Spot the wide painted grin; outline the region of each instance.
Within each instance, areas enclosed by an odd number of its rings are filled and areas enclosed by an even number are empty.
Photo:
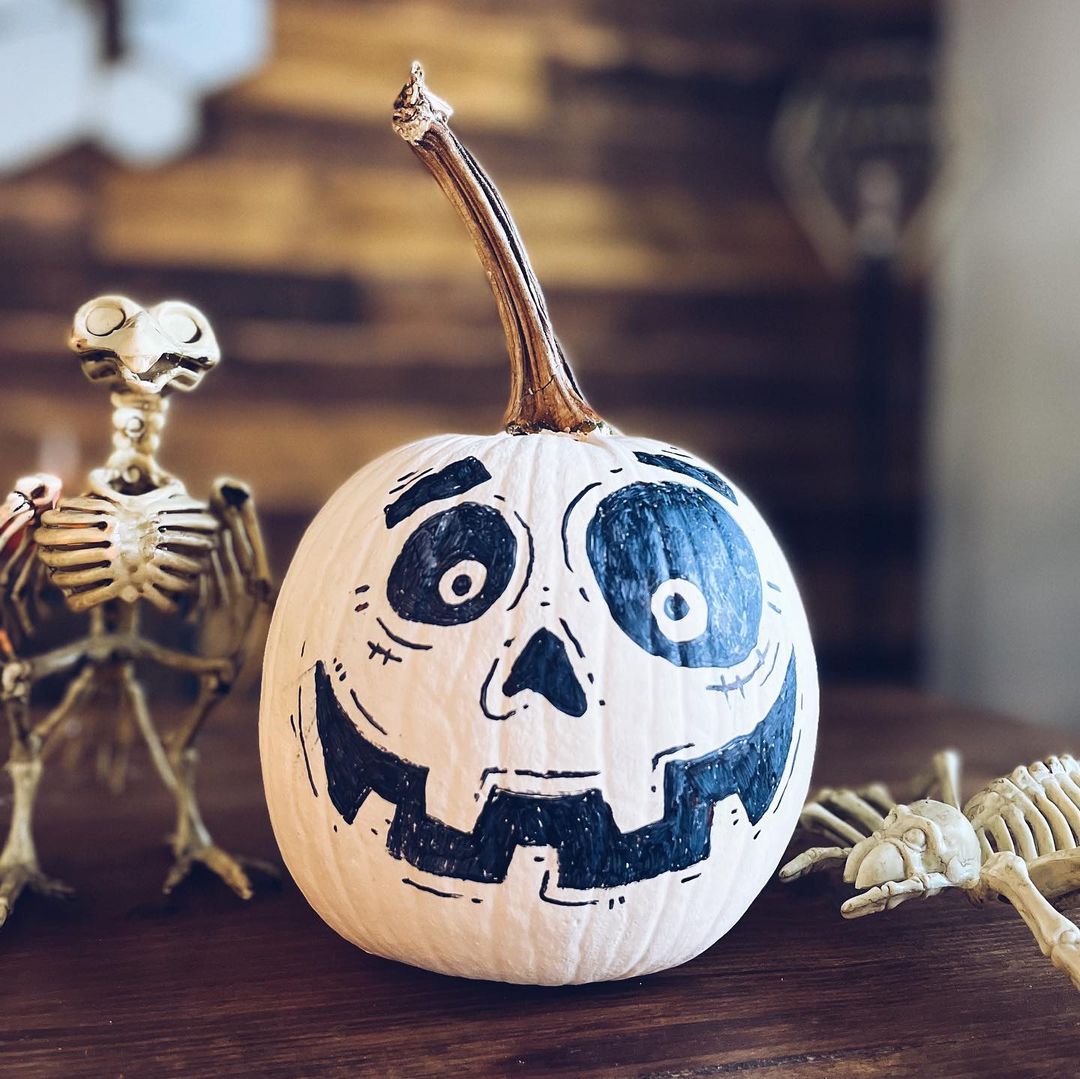
[[[670,760],[664,768],[664,816],[627,833],[620,829],[602,792],[595,788],[560,794],[523,793],[492,787],[471,831],[458,830],[428,813],[426,806],[427,767],[405,760],[363,737],[335,695],[332,679],[321,660],[314,668],[316,718],[330,801],[344,822],[351,825],[368,795],[373,793],[396,807],[386,838],[387,852],[423,872],[464,881],[495,884],[504,880],[518,846],[548,847],[557,852],[559,888],[579,890],[616,887],[687,868],[708,858],[715,805],[731,796],[738,796],[751,823],[757,825],[777,796],[791,756],[798,697],[795,657],[792,653],[775,703],[753,730],[698,758]]]

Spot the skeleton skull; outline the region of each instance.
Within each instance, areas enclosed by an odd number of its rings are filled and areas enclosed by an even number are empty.
[[[852,849],[844,868],[844,880],[863,891],[841,907],[844,917],[855,917],[892,909],[908,898],[934,896],[947,887],[970,889],[978,884],[982,860],[979,843],[974,828],[959,809],[938,801],[927,799],[907,805],[896,805],[885,818],[882,827]]]
[[[207,319],[192,305],[179,301],[167,301],[146,309],[123,295],[104,295],[87,302],[75,314],[70,339],[71,348],[80,356],[84,372],[91,381],[101,381],[128,392],[147,395],[163,394],[172,390],[190,391],[197,387],[206,373],[220,361],[220,352],[215,335]]]
[[[774,539],[745,496],[705,464],[678,450],[642,439],[545,435],[437,438],[391,453],[357,474],[329,503],[308,531],[285,582],[267,649],[261,731],[264,777],[274,826],[284,857],[311,903],[339,932],[368,950],[447,972],[517,981],[564,982],[628,976],[673,965],[698,953],[729,929],[763,885],[794,827],[809,778],[817,715],[817,689],[812,650],[798,592]]]

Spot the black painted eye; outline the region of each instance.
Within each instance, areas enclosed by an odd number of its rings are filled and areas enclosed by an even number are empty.
[[[623,631],[642,648],[677,665],[689,667],[730,667],[747,658],[757,642],[762,605],[761,581],[756,558],[747,537],[726,509],[706,492],[680,483],[634,483],[607,496],[600,504],[586,532],[587,554],[612,616]]]
[[[433,516],[420,525],[407,539],[391,570],[387,585],[387,597],[394,611],[403,619],[435,625],[448,626],[472,621],[487,611],[503,592],[511,578],[516,560],[517,542],[512,530],[497,509],[475,503],[463,503]]]

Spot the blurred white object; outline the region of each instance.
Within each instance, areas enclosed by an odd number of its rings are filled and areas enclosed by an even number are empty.
[[[119,6],[119,56],[108,56],[104,7],[90,0],[0,0],[0,174],[28,167],[76,143],[89,139],[126,163],[146,167],[161,163],[189,149],[199,132],[199,100],[255,71],[267,57],[270,40],[269,0],[123,0]]]

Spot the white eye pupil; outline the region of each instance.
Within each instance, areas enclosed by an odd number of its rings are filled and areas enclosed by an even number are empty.
[[[679,578],[673,578],[664,582],[655,590],[651,602],[651,610],[659,630],[670,640],[677,643],[688,642],[702,635],[708,627],[709,616],[708,603],[699,587],[691,581]]]
[[[478,561],[466,559],[457,563],[446,571],[440,579],[438,587],[440,596],[445,603],[452,606],[458,606],[476,597],[483,590],[487,576],[487,568]]]

